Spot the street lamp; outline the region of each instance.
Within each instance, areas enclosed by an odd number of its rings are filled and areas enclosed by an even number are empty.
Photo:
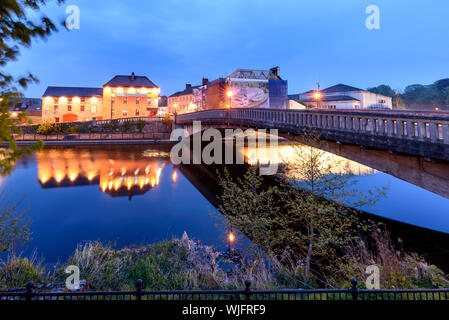
[[[230,90],[228,90],[227,93],[228,101],[226,107],[228,110],[228,125],[229,127],[230,119],[230,113],[232,105],[232,100],[233,92]]]
[[[317,103],[317,108],[321,108],[320,107],[321,93],[318,91],[316,91],[313,95],[314,98]]]

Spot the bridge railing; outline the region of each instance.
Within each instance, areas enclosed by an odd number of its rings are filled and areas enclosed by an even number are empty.
[[[353,133],[361,133],[372,136],[397,138],[415,141],[430,142],[449,145],[449,115],[429,112],[373,111],[359,110],[355,111],[318,109],[312,110],[253,109],[214,109],[191,113],[176,116],[178,123],[187,123],[194,120],[230,122],[232,124],[237,124],[245,121],[255,124],[263,124],[269,127],[291,127],[298,128],[305,127],[323,130]]]

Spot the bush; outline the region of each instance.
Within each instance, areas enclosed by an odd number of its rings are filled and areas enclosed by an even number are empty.
[[[69,126],[71,127],[66,128],[65,133],[70,134],[76,134],[80,132],[78,131],[80,131],[78,127],[74,126]]]
[[[40,283],[45,283],[48,277],[47,276],[44,269],[39,262],[36,261],[35,257],[34,255],[31,259],[25,258],[10,257],[7,262],[1,264],[0,271],[0,288],[15,288],[24,287],[28,281],[33,281],[35,284]]]
[[[46,122],[42,122],[38,127],[36,133],[39,134],[51,134],[53,129],[53,124],[45,121]]]

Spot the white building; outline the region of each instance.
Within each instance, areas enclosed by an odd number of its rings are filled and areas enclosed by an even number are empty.
[[[338,84],[319,91],[311,90],[297,95],[289,96],[298,100],[303,104],[310,108],[344,109],[362,109],[381,110],[392,109],[392,98],[390,97],[374,93],[354,87],[342,84]]]

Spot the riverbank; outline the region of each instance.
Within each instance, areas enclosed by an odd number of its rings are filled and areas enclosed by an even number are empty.
[[[168,144],[168,145],[177,143],[178,142],[168,139],[125,139],[85,139],[67,140],[63,139],[47,140],[44,141],[44,146],[76,146],[99,145],[115,145],[144,144]],[[17,145],[22,146],[32,145],[38,142],[40,140],[16,140]],[[3,147],[7,147],[7,143],[2,143],[1,146]]]
[[[43,288],[50,284],[64,283],[68,275],[64,271],[67,266],[74,265],[80,269],[80,278],[85,285],[84,289],[100,291],[109,290],[135,290],[136,279],[142,279],[146,290],[224,290],[241,289],[246,280],[251,280],[253,289],[287,289],[312,288],[305,285],[303,263],[287,253],[280,257],[259,254],[255,252],[218,251],[213,247],[190,239],[185,232],[181,239],[176,238],[142,246],[118,249],[98,242],[87,242],[78,246],[66,263],[56,265],[52,267],[45,267],[43,262],[33,258],[9,257],[8,261],[0,262],[0,289],[21,288],[29,281],[33,281],[35,286]],[[409,256],[403,256],[400,269],[395,269],[395,274],[390,275],[395,281],[390,283],[381,278],[381,288],[402,288],[449,288],[449,284],[444,274],[436,267],[414,259]],[[359,288],[365,288],[364,279],[367,275],[362,273],[356,274],[347,274],[347,279],[333,284],[333,288],[348,289],[351,277],[359,279]],[[354,266],[346,266],[348,270],[354,270]],[[382,272],[386,266],[378,265]],[[389,263],[396,263],[393,258]]]

